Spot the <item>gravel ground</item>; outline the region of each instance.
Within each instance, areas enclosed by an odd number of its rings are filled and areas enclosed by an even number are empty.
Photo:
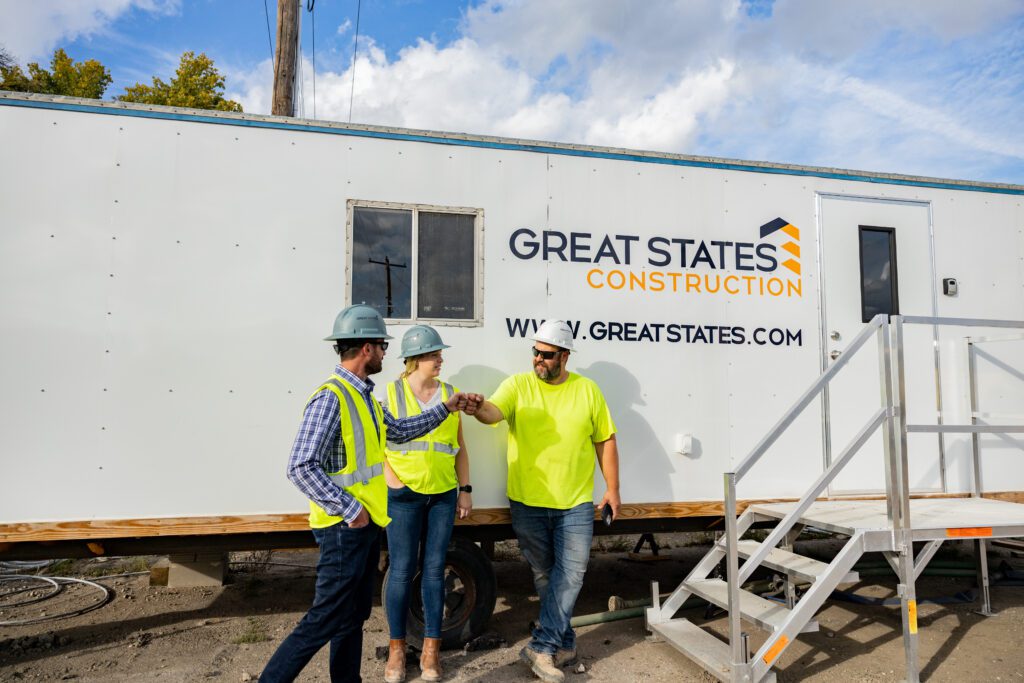
[[[20,626],[0,626],[0,681],[150,681],[255,680],[271,653],[308,607],[312,596],[315,552],[275,552],[270,562],[303,565],[236,564],[229,585],[215,588],[154,588],[145,575],[99,580],[116,594],[109,604],[83,615]],[[971,603],[928,604],[926,598],[949,598],[971,588],[971,578],[924,577],[918,584],[922,679],[934,681],[1024,681],[1024,587],[995,586],[992,593],[995,618],[977,616]],[[782,656],[777,667],[779,681],[902,681],[903,651],[898,607],[830,600],[819,614],[820,632],[801,636]],[[527,640],[528,623],[538,612],[528,569],[519,557],[514,543],[499,544],[494,564],[499,586],[498,603],[488,631],[497,648],[443,652],[446,680],[494,683],[535,680],[517,656]],[[567,673],[566,683],[641,681],[652,683],[713,680],[671,647],[648,637],[639,618],[578,628],[584,673]],[[651,578],[659,580],[663,591],[672,589],[704,551],[688,535],[659,536],[666,561],[630,562],[625,551],[636,538],[598,538],[585,586],[577,606],[577,615],[604,611],[611,594],[633,599],[649,595]],[[70,586],[58,596],[26,607],[4,607],[28,595],[9,596],[0,584],[0,621],[53,615],[89,604],[98,593],[83,586]],[[363,680],[382,681],[383,664],[374,651],[387,642],[386,620],[378,599],[364,633]],[[57,567],[62,575],[85,576],[142,569],[155,558],[65,562]],[[848,590],[864,598],[886,599],[895,596],[895,578],[871,576]],[[726,619],[717,614],[707,621],[704,608],[685,608],[680,614],[723,635]],[[325,650],[309,664],[300,681],[328,681]],[[835,548],[834,541],[815,541],[806,551],[824,555]],[[762,636],[752,627],[752,645],[760,644]],[[1013,564],[1024,569],[1024,560],[1005,557]],[[412,666],[409,681],[417,680],[418,670]],[[235,553],[233,559],[253,558]],[[266,554],[254,558],[266,563]]]

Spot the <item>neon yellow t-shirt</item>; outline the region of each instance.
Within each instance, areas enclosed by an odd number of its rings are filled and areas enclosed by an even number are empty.
[[[502,413],[509,426],[507,495],[510,499],[531,506],[565,509],[593,500],[593,481],[596,458],[594,444],[609,439],[616,431],[601,390],[592,380],[573,373],[561,384],[551,385],[539,380],[534,373],[528,372],[507,377],[489,399]]]

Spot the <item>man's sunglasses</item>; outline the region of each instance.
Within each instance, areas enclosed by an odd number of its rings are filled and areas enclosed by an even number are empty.
[[[385,341],[372,341],[371,344],[378,346],[384,351],[388,350],[389,342]]]
[[[538,357],[538,356],[544,360],[549,360],[555,357],[561,351],[544,351],[540,350],[535,347],[532,347],[532,352],[534,357]]]

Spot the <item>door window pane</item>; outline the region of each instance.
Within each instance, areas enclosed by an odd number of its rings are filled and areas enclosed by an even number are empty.
[[[860,237],[862,322],[868,322],[876,315],[882,313],[890,315],[898,314],[898,301],[895,232],[892,228],[883,228],[860,226]]]
[[[363,303],[375,307],[385,318],[411,318],[411,295],[412,211],[371,208],[355,208],[353,221],[352,286],[352,303]]]
[[[441,319],[472,319],[475,290],[474,228],[475,216],[467,214],[435,213],[420,211],[418,215],[418,256],[417,295],[418,317]]]

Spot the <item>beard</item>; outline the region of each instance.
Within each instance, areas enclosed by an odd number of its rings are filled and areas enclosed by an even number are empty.
[[[549,368],[542,362],[534,364],[534,371],[537,377],[541,380],[547,382],[557,379],[561,376],[563,367],[562,363],[556,363],[554,367]]]
[[[367,375],[378,374],[382,369],[382,360],[378,359],[373,359],[367,363],[366,367]]]

